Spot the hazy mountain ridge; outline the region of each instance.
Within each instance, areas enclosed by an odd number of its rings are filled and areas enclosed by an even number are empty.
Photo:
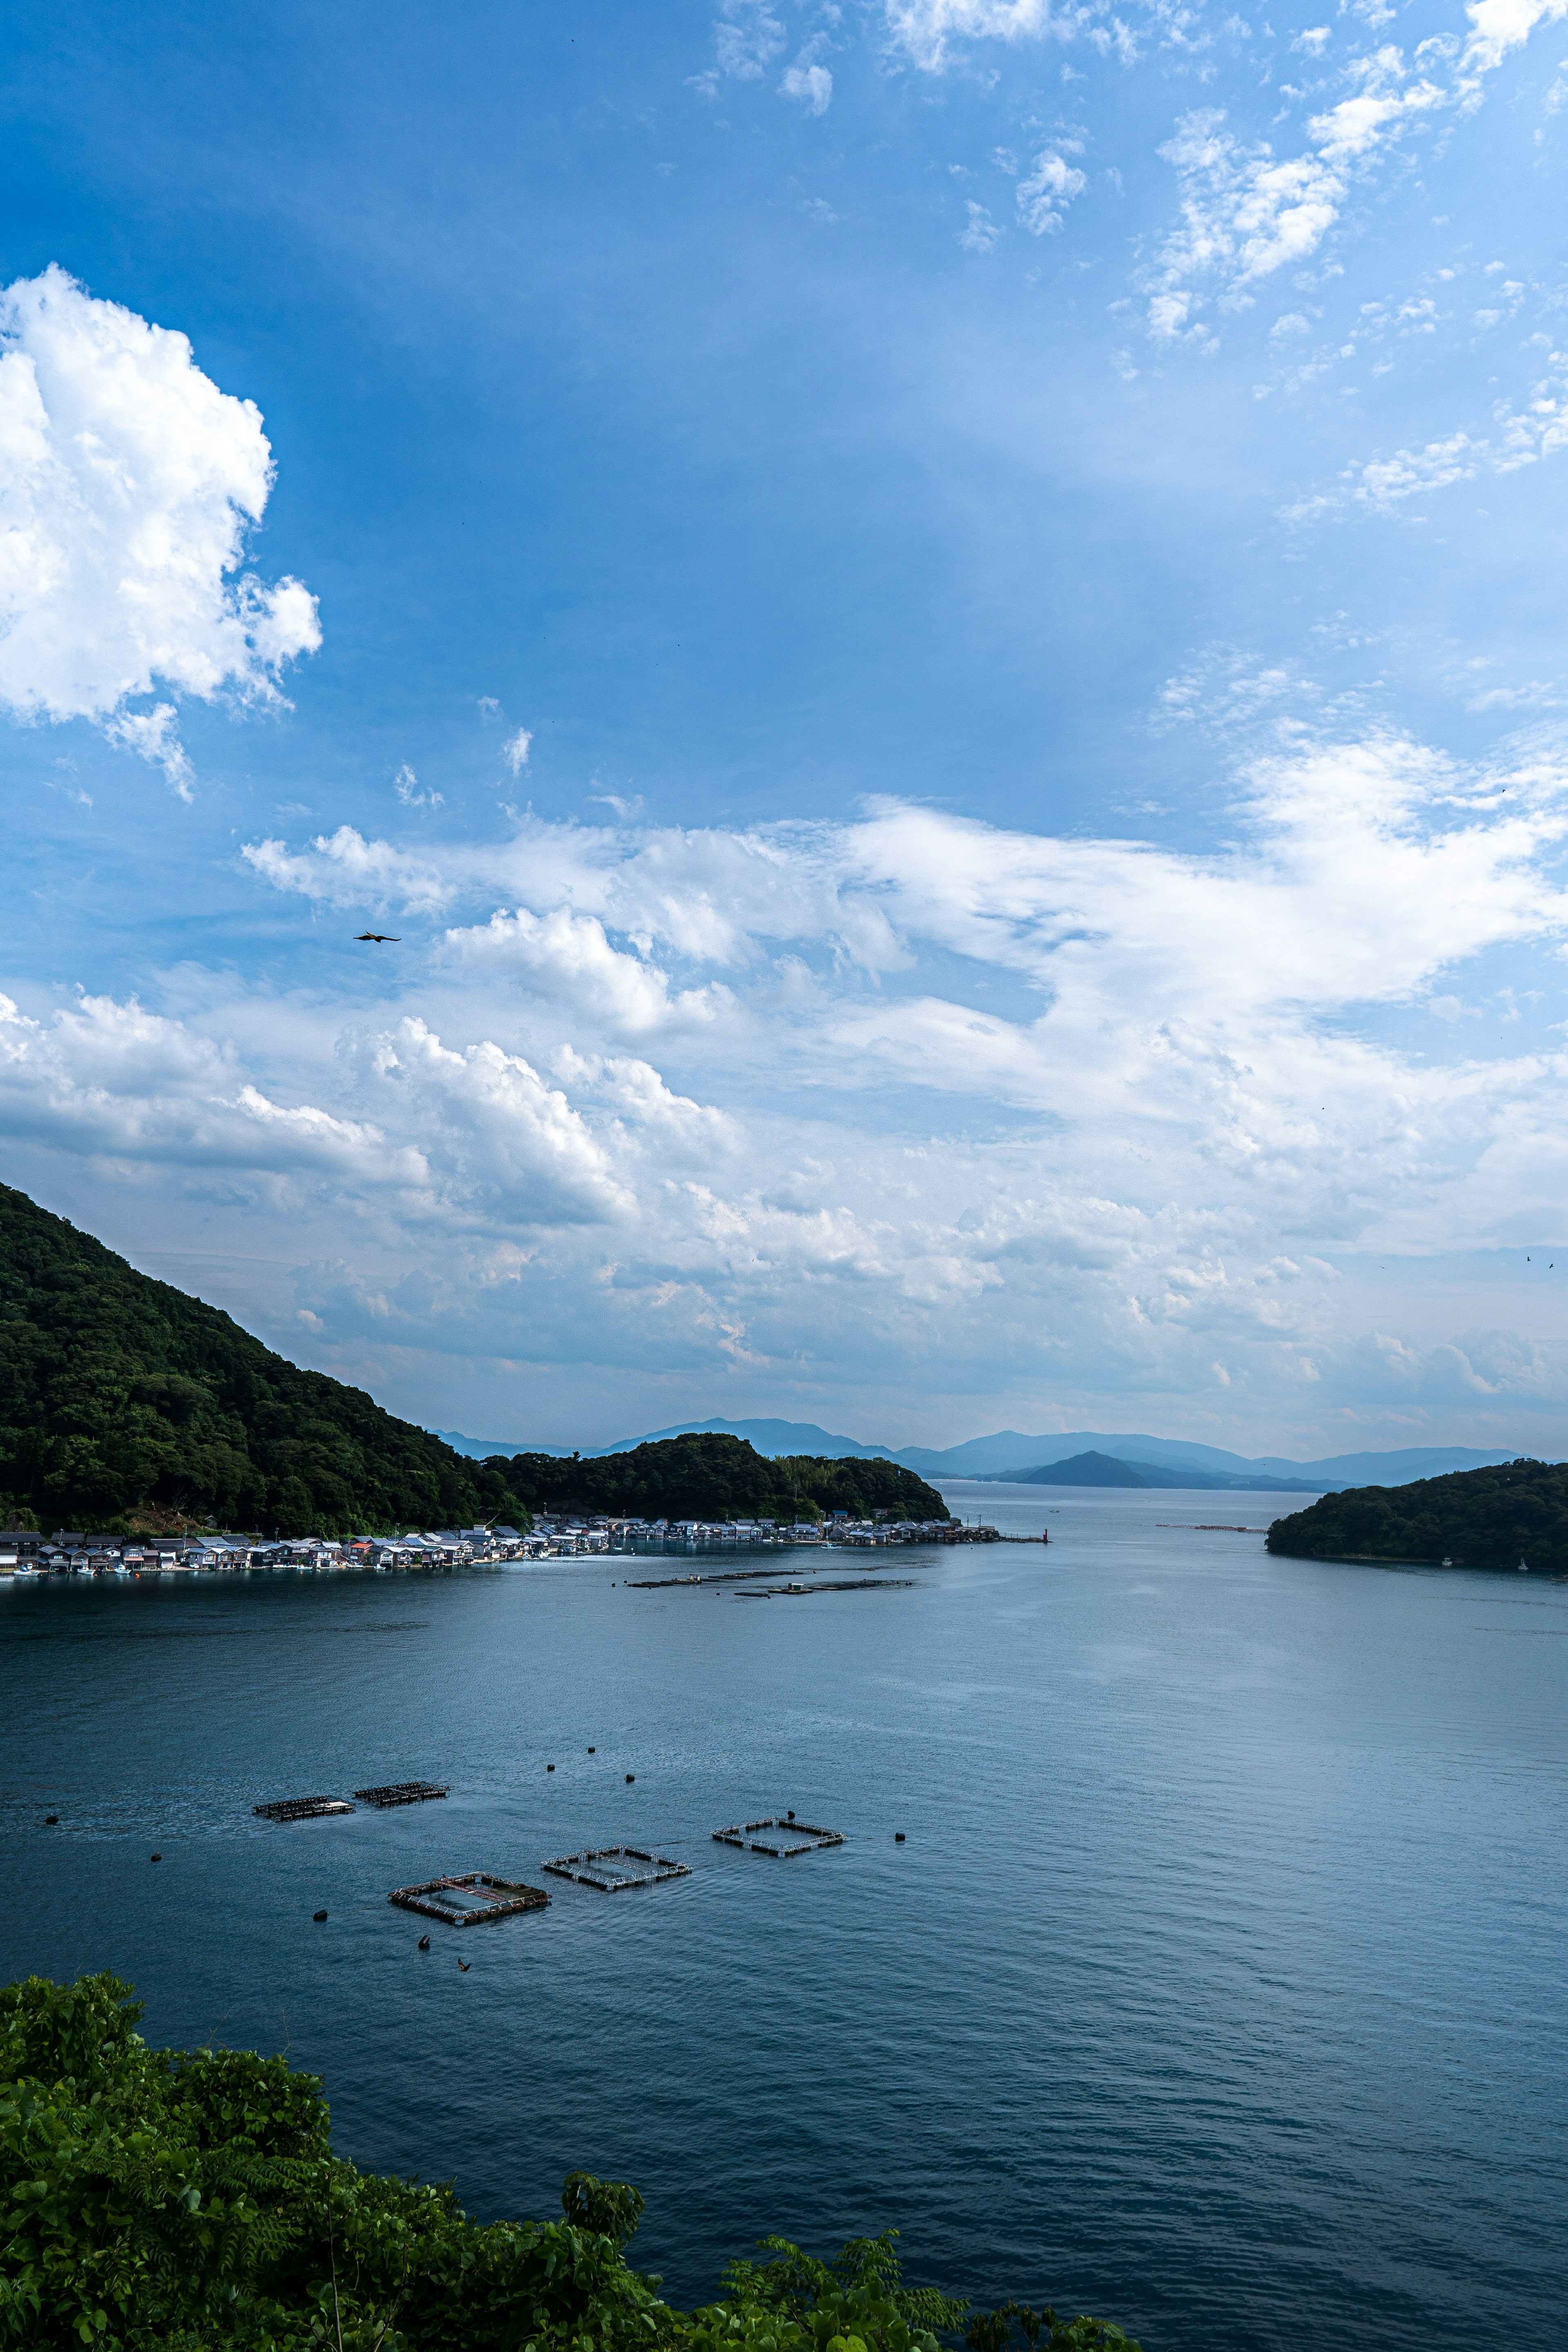
[[[808,1423],[769,1418],[732,1420],[711,1418],[582,1451],[588,1460],[686,1434],[724,1433],[742,1437],[768,1457],[804,1454],[884,1458],[904,1465],[930,1481],[957,1478],[994,1480],[1016,1477],[1090,1452],[1140,1467],[1210,1474],[1216,1485],[1317,1492],[1370,1484],[1395,1486],[1461,1470],[1496,1466],[1516,1458],[1513,1450],[1451,1446],[1370,1451],[1305,1461],[1275,1455],[1249,1457],[1194,1441],[1164,1439],[1150,1434],[1081,1431],[1033,1435],[1007,1429],[942,1449],[868,1444]],[[507,1441],[477,1441],[448,1430],[436,1433],[458,1452],[479,1460],[498,1454],[567,1454],[574,1449]]]

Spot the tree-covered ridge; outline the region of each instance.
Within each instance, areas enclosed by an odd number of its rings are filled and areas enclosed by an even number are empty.
[[[764,1457],[744,1439],[710,1431],[647,1443],[626,1452],[586,1460],[531,1454],[489,1458],[485,1466],[503,1476],[531,1510],[653,1518],[718,1520],[764,1517],[784,1522],[842,1509],[859,1518],[883,1512],[912,1520],[947,1519],[951,1515],[937,1491],[905,1466],[879,1458]]]
[[[1522,1559],[1532,1570],[1568,1572],[1568,1466],[1520,1458],[1511,1464],[1456,1473],[1393,1488],[1374,1486],[1344,1490],[1271,1524],[1267,1539],[1271,1553],[1327,1559],[1363,1559],[1515,1570]]]
[[[622,2254],[644,2208],[636,2189],[574,2173],[564,2184],[561,2221],[470,2223],[449,2189],[364,2175],[330,2151],[330,2120],[319,2081],[276,2059],[231,2052],[153,2053],[133,2031],[140,2012],[126,1986],[106,1974],[64,1988],[37,1977],[0,1991],[0,2346],[133,2352],[941,2352],[934,2331],[961,2326],[966,2309],[932,2292],[904,2289],[890,2235],[854,2242],[826,2265],[783,2240],[769,2240],[770,2263],[731,2264],[721,2302],[689,2315],[673,2309]],[[1001,2352],[1015,2318],[1027,2345],[1062,2352],[1137,2352],[1115,2326],[1005,2305],[970,2326],[972,2352]]]
[[[289,1535],[341,1535],[515,1518],[521,1504],[493,1466],[472,1463],[427,1433],[384,1412],[366,1393],[289,1363],[242,1329],[226,1314],[134,1270],[125,1260],[13,1189],[0,1185],[0,1517],[21,1511],[41,1525],[110,1528],[141,1514],[142,1525],[166,1524],[168,1513]]]

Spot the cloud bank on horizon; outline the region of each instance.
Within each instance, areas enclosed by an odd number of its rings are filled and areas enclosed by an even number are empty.
[[[700,173],[722,191],[739,110],[778,163],[749,236],[818,239],[773,265],[836,366],[879,304],[882,353],[804,435],[799,400],[767,406],[773,331],[736,296],[705,329],[700,437],[666,400],[689,362],[634,312],[541,278],[573,360],[536,433],[520,436],[489,383],[472,406],[472,536],[432,553],[471,447],[457,426],[426,477],[411,432],[260,562],[257,536],[287,478],[233,345],[145,317],[76,258],[18,273],[0,299],[0,672],[38,927],[0,961],[0,1118],[9,1178],[416,1418],[585,1442],[694,1414],[782,1412],[889,1437],[950,1441],[993,1423],[1141,1425],[1310,1453],[1427,1439],[1558,1446],[1568,1355],[1552,1252],[1564,1191],[1568,758],[1542,570],[1483,641],[1455,600],[1551,552],[1568,409],[1562,269],[1529,241],[1568,85],[1538,52],[1568,0],[1490,0],[1420,18],[1371,0],[1325,24],[1278,29],[1188,8],[1015,0],[886,0],[858,9],[725,0],[713,22],[677,16],[626,69],[658,95],[650,186]],[[790,639],[778,618],[791,526],[770,507],[766,584],[705,606],[712,665],[670,720],[690,616],[716,572],[707,482],[729,467],[734,503],[770,499],[795,467],[878,507],[841,540],[870,570],[833,625],[855,651],[833,691],[805,664],[764,731],[741,732]],[[257,331],[315,484],[350,464],[361,394]],[[582,587],[541,601],[540,578],[573,576],[539,501],[560,476],[579,537],[616,485]],[[643,339],[637,425],[611,398],[579,447],[584,383],[619,364],[616,338]],[[965,755],[911,728],[890,761],[869,746],[924,688],[938,675]],[[929,614],[897,605],[891,509],[921,509]],[[389,404],[404,362],[378,314],[353,347]],[[1080,625],[1095,663],[1140,664],[1125,707],[1060,650]],[[663,454],[643,489],[605,456],[635,429]],[[746,242],[707,204],[684,234],[739,265]],[[820,701],[838,738],[806,758],[787,714]],[[596,749],[575,714],[600,692],[626,709]],[[139,922],[102,919],[111,874],[141,895]],[[498,627],[475,671],[471,573]],[[600,216],[606,255],[637,207],[619,190]],[[308,586],[332,567],[342,649]],[[622,616],[590,651],[574,607]],[[954,393],[957,325],[984,361]],[[1009,718],[1016,672],[1051,696]],[[645,781],[635,749],[666,730],[671,746]],[[897,168],[910,197],[895,223],[879,189]],[[829,575],[797,555],[803,601]]]

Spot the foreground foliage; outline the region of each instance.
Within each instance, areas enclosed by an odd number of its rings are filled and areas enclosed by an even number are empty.
[[[675,2312],[622,2254],[644,2209],[637,2189],[576,2172],[564,2184],[561,2221],[474,2224],[447,2189],[364,2175],[331,2154],[328,2114],[317,2079],[249,2053],[153,2053],[134,2031],[141,2011],[126,1985],[105,1974],[64,1988],[37,1977],[0,1991],[0,2347],[100,2347],[108,2352],[939,2352],[936,2331],[962,2326],[966,2307],[902,2284],[891,2235],[853,2242],[827,2264],[779,2238],[765,2242],[769,2262],[732,2263],[721,2302],[692,2315]],[[969,2326],[970,2352],[1003,2352],[1016,2320],[1031,2352],[1137,2352],[1117,2328],[1009,2305]]]
[[[707,1432],[649,1442],[624,1452],[586,1460],[533,1454],[491,1458],[488,1464],[533,1511],[576,1510],[606,1515],[719,1520],[734,1517],[768,1517],[783,1523],[841,1509],[858,1518],[882,1511],[901,1519],[947,1519],[951,1515],[938,1492],[906,1466],[878,1457],[786,1457],[770,1460],[734,1434]]]
[[[411,1527],[441,1528],[494,1518],[517,1524],[521,1503],[494,1465],[473,1464],[436,1437],[384,1412],[365,1392],[288,1363],[214,1307],[135,1271],[125,1260],[13,1189],[0,1185],[0,1525],[17,1512],[47,1528],[110,1528],[138,1516],[153,1528],[174,1514],[287,1535],[347,1536]]]
[[[1568,1466],[1520,1458],[1512,1464],[1451,1474],[1393,1488],[1374,1486],[1344,1490],[1271,1524],[1268,1549],[1289,1556],[1331,1559],[1373,1559],[1515,1570],[1522,1559],[1533,1571],[1568,1572]]]

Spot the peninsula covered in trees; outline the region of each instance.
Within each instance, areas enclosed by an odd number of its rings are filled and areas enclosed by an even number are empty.
[[[668,1518],[768,1518],[786,1522],[841,1510],[858,1519],[882,1515],[920,1521],[948,1519],[952,1516],[939,1493],[910,1469],[881,1457],[765,1457],[742,1438],[717,1433],[701,1433],[643,1444],[626,1452],[585,1459],[535,1454],[493,1458],[486,1465],[502,1475],[532,1511]]]
[[[0,1509],[46,1524],[156,1532],[182,1516],[234,1527],[338,1537],[400,1525],[436,1528],[513,1517],[522,1506],[491,1465],[469,1461],[430,1433],[382,1410],[365,1392],[290,1363],[247,1333],[226,1314],[150,1276],[17,1190],[0,1186]]]
[[[1394,1488],[1369,1486],[1326,1496],[1308,1508],[1274,1521],[1267,1538],[1270,1552],[1300,1558],[1516,1570],[1521,1561],[1532,1570],[1568,1572],[1568,1465],[1521,1458],[1505,1465],[1464,1471]]]
[[[474,1462],[426,1431],[384,1412],[366,1392],[287,1361],[219,1310],[150,1276],[17,1190],[0,1185],[0,1523],[155,1534],[184,1521],[332,1538],[500,1521],[526,1528],[532,1510],[718,1521],[748,1517],[789,1521],[834,1512],[929,1520],[951,1517],[939,1493],[911,1470],[881,1457],[766,1459],[745,1440],[716,1433],[682,1436],[588,1460],[526,1453]]]

